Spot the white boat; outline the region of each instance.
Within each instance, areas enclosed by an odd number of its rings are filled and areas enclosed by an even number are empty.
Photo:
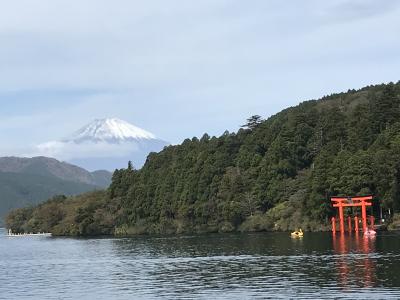
[[[10,237],[50,237],[53,235],[50,233],[39,233],[13,233],[11,229],[9,229],[8,232],[7,236]]]
[[[377,233],[376,232],[375,230],[371,229],[367,229],[364,233],[364,237],[375,237]]]

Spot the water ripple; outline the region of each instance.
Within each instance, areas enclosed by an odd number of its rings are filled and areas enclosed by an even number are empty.
[[[0,237],[0,299],[191,299],[291,299],[400,299],[400,280],[396,274],[400,265],[400,236],[382,236],[373,241],[357,240],[352,238],[334,239],[328,234],[310,234],[301,241],[293,241],[285,234],[228,234],[217,235],[166,237],[142,237],[127,239],[38,239],[34,238],[18,239]]]

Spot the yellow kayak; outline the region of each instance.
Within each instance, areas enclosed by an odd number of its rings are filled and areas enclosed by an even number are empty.
[[[295,231],[291,233],[291,237],[295,238],[299,237],[297,238],[303,237],[304,234],[301,228],[299,231]]]

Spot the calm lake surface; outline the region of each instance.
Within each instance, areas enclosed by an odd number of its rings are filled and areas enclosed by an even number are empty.
[[[334,239],[330,233],[307,233],[302,240],[292,239],[285,233],[229,234],[192,236],[117,238],[97,239],[49,238],[10,238],[5,236],[5,230],[0,230],[0,299],[197,299],[247,299],[262,298],[283,299],[292,298],[303,299],[400,299],[400,235],[395,233],[385,233],[372,240],[361,237],[337,235]]]

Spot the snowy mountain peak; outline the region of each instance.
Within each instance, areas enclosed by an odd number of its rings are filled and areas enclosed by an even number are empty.
[[[140,168],[144,163],[149,153],[161,151],[164,147],[169,145],[169,143],[157,138],[151,133],[135,126],[125,121],[115,118],[109,118],[105,119],[97,119],[82,128],[68,138],[67,139],[51,141],[37,145],[35,153],[28,156],[40,156],[53,157],[59,160],[66,161],[92,171],[101,169],[113,171],[127,166],[128,161],[132,161],[136,168]]]
[[[155,135],[145,130],[135,126],[125,121],[115,118],[107,118],[103,119],[97,119],[85,126],[79,130],[71,137],[64,141],[68,142],[72,142],[79,143],[88,141],[93,142],[100,142],[117,143],[126,141],[143,140],[149,140],[156,139]]]

